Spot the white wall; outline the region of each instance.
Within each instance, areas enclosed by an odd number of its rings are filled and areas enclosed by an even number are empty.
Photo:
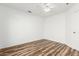
[[[0,6],[0,25],[1,23],[0,29],[0,33],[1,31],[0,36],[1,36],[0,39],[1,37],[0,44],[0,48],[2,48],[10,46],[19,44],[24,43],[31,41],[36,40],[43,38],[52,40],[53,41],[63,42],[61,43],[65,42],[65,13],[58,14],[50,17],[48,18],[43,18],[36,16],[32,16],[34,15],[27,14],[22,11],[21,11],[11,8],[3,6]]]
[[[9,7],[0,6],[0,48],[2,48],[10,46],[24,43],[32,41],[37,40],[42,38],[42,34],[43,28],[42,30],[43,25],[43,21],[41,17],[35,16],[33,16],[29,14],[27,14],[21,11],[15,9],[7,8]]]
[[[64,43],[73,48],[79,50],[79,4],[74,4],[69,10],[64,13],[54,15],[49,17],[45,19],[44,30],[44,34],[43,32],[44,36],[43,38],[49,39],[53,41],[56,41]],[[72,32],[77,32],[75,34]]]
[[[44,28],[44,32],[43,35],[44,33],[44,38],[49,39],[53,41],[56,41],[64,43],[73,48],[79,50],[79,4],[74,4],[69,10],[64,13],[59,14],[46,18]],[[72,32],[77,32],[75,34]]]
[[[44,31],[43,35],[44,33],[44,38],[49,39],[53,41],[61,42],[64,43],[65,41],[65,23],[66,25],[65,20],[65,13],[60,13],[62,14],[59,14],[49,17],[45,19],[45,23],[44,27],[45,26]]]

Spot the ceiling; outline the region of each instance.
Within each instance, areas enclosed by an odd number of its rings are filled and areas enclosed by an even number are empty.
[[[52,6],[54,6],[52,4],[54,4],[56,6],[50,10],[52,11],[46,12],[42,9],[41,3],[4,3],[1,5],[3,5],[13,8],[23,11],[27,13],[29,13],[33,15],[41,16],[42,17],[46,17],[57,14],[63,12],[67,11],[72,5],[75,5],[73,3],[69,3],[68,6],[66,3],[51,3],[51,7]]]

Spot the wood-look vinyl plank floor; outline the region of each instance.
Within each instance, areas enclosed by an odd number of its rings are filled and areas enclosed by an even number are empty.
[[[73,49],[65,44],[64,44],[57,42],[49,40],[43,39],[41,40],[39,40],[31,42],[18,45],[14,46],[1,49],[0,50],[0,56],[79,56],[79,51],[75,50],[76,49]]]

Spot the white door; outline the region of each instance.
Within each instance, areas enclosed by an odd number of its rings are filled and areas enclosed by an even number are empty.
[[[70,38],[68,39],[71,46],[75,49],[79,50],[79,12],[74,12],[74,13],[70,15],[68,20],[69,20],[68,26],[69,24],[68,30],[69,28],[69,34],[68,34]]]

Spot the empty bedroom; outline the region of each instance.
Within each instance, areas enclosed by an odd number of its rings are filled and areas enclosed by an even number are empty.
[[[0,56],[79,56],[79,3],[0,3]]]

